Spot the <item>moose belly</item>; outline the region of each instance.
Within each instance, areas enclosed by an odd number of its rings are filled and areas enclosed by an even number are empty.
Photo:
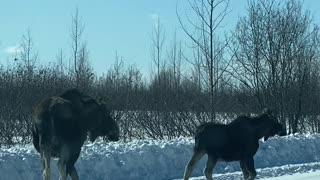
[[[56,137],[58,136],[53,136],[51,142],[51,157],[56,158],[60,157],[62,149],[63,150],[68,149],[67,151],[73,152],[77,152],[76,153],[81,151],[81,148],[84,142],[85,141],[81,139],[80,141],[65,141],[60,138]]]
[[[221,161],[225,161],[227,162],[234,161],[239,161],[241,159],[242,155],[242,153],[238,152],[234,153],[225,153],[221,154],[219,158],[217,158]]]
[[[51,155],[52,157],[56,157],[56,158],[60,156],[60,152],[62,145],[62,143],[60,139],[55,136],[52,137],[51,146]]]
[[[243,156],[243,152],[239,149],[223,149],[209,148],[208,150],[207,148],[207,153],[212,156],[216,158],[221,161],[227,161],[225,162],[235,161],[239,161]]]

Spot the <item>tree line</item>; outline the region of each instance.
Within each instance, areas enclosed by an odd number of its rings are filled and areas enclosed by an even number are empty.
[[[38,65],[38,54],[29,30],[21,39],[21,50],[15,57],[12,66],[0,65],[0,145],[13,145],[17,143],[28,143],[31,139],[30,132],[32,107],[43,98],[58,94],[67,89],[76,87],[96,98],[104,100],[120,125],[122,139],[145,138],[169,139],[181,136],[192,136],[198,124],[208,121],[227,123],[240,114],[258,114],[266,107],[271,108],[289,133],[304,132],[320,132],[319,108],[320,104],[320,51],[319,26],[313,20],[310,12],[302,8],[302,3],[297,0],[268,0],[248,1],[247,14],[238,19],[237,26],[223,37],[217,32],[229,10],[229,0],[188,0],[192,11],[177,11],[177,15],[182,31],[188,38],[179,41],[175,33],[168,47],[164,47],[165,31],[159,19],[156,26],[152,29],[151,42],[151,51],[152,73],[147,80],[144,74],[134,65],[125,65],[122,57],[117,54],[113,64],[104,74],[98,75],[91,66],[86,41],[81,37],[85,27],[77,10],[72,17],[71,36],[71,63],[65,65],[66,58],[62,51],[57,55],[56,62],[46,66]]]

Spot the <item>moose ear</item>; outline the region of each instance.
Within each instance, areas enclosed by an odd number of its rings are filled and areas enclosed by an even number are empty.
[[[88,96],[89,95],[85,95],[83,96],[82,97],[82,101],[85,103],[89,102],[93,100],[92,97]]]
[[[272,115],[272,111],[268,108],[264,108],[262,112],[262,114]]]
[[[100,98],[99,97],[98,104],[103,105],[107,104],[106,103],[106,101],[104,99]]]

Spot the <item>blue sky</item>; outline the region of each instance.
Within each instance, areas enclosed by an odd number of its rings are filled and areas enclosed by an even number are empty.
[[[67,61],[71,54],[70,45],[70,39],[71,17],[77,7],[84,23],[85,23],[84,38],[87,42],[89,53],[90,62],[96,72],[101,73],[106,71],[114,62],[116,52],[123,57],[126,65],[134,64],[144,72],[149,72],[151,65],[151,57],[150,53],[151,39],[151,32],[155,22],[155,17],[160,17],[163,26],[166,30],[166,45],[170,41],[175,30],[177,30],[179,38],[184,38],[176,16],[176,8],[177,0],[97,0],[93,1],[85,0],[57,0],[53,1],[35,0],[24,1],[18,0],[7,0],[1,1],[0,12],[0,64],[6,64],[12,61],[12,53],[19,44],[22,36],[29,28],[35,44],[35,48],[39,51],[39,59],[41,64],[45,64],[50,61],[56,61],[56,56],[62,48]],[[224,21],[222,31],[229,31],[234,27],[239,17],[246,15],[246,0],[230,0],[230,9],[231,11]],[[320,23],[320,11],[316,12],[320,7],[320,1],[316,0],[304,0],[305,8],[309,8],[314,16],[316,23]],[[178,8],[180,12],[188,11],[187,0],[178,0]]]

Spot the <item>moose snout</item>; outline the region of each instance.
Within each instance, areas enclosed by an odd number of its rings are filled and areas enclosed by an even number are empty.
[[[109,131],[108,138],[110,141],[119,141],[120,137],[120,134],[118,130],[115,130],[110,132]]]
[[[282,130],[278,132],[277,135],[282,136],[288,135],[287,134],[285,130]]]

